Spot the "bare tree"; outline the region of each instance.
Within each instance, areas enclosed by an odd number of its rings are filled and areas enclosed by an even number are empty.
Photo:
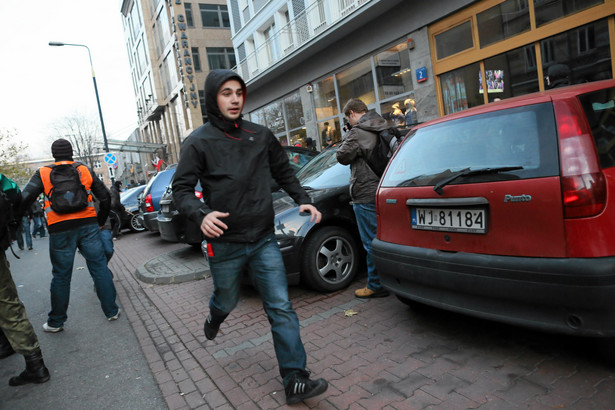
[[[12,179],[22,187],[27,183],[32,173],[25,164],[27,157],[26,152],[28,144],[18,141],[16,131],[0,129],[0,173]]]
[[[54,139],[60,138],[64,138],[70,141],[73,147],[73,158],[86,163],[92,169],[94,169],[94,160],[100,152],[100,147],[102,143],[100,128],[98,122],[82,114],[76,112],[71,115],[65,117],[57,121],[53,126],[56,136]]]

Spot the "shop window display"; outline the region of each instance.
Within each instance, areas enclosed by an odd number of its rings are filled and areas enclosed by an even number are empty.
[[[320,146],[322,150],[332,145],[341,140],[340,123],[338,118],[333,118],[326,121],[319,123],[318,127],[320,139]]]
[[[378,95],[381,101],[413,90],[412,75],[410,64],[410,60],[406,41],[376,55],[375,58],[375,65],[378,88]]]
[[[374,85],[372,73],[371,59],[367,59],[352,66],[336,75],[341,105],[344,105],[349,99],[354,98],[360,99],[368,106],[376,101],[374,89]]]
[[[301,127],[305,125],[304,112],[299,92],[295,92],[283,100],[287,123],[288,128],[292,129]]]
[[[487,82],[488,100],[491,102],[497,98],[501,99],[535,92],[539,90],[539,84],[537,70],[535,62],[535,51],[533,45],[528,45],[510,51],[484,60],[486,76],[489,81]],[[480,87],[479,92],[484,92],[484,88]]]
[[[403,96],[401,96],[397,99],[384,103],[380,104],[380,111],[383,118],[387,120],[389,126],[411,126],[418,123],[418,111],[416,105],[413,93]]]
[[[333,77],[331,76],[315,83],[313,89],[314,101],[317,119],[320,120],[338,115],[338,108]]]
[[[440,80],[444,110],[444,114],[448,114],[467,109],[471,107],[481,105],[484,103],[482,94],[479,92],[480,72],[480,67],[479,63],[474,63],[464,67],[451,71],[440,76]]]
[[[264,107],[265,126],[267,127],[275,134],[286,131],[281,101],[277,101]]]

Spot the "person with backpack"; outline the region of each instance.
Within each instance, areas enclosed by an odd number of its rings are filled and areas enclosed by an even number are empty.
[[[23,304],[19,298],[16,286],[12,278],[9,263],[4,252],[10,247],[11,237],[11,230],[15,230],[19,224],[20,215],[18,214],[21,197],[17,184],[0,173],[0,360],[8,357],[15,353],[23,354],[27,367],[21,374],[9,379],[9,386],[17,386],[29,383],[44,383],[50,379],[50,374],[44,362],[38,339],[28,318]]]
[[[42,192],[45,196],[44,208],[47,218],[49,237],[49,252],[52,266],[51,297],[51,310],[48,315],[48,319],[43,325],[44,331],[54,333],[62,331],[67,316],[74,259],[77,247],[86,260],[89,272],[93,279],[98,297],[104,314],[109,321],[117,320],[121,312],[116,303],[116,290],[107,263],[100,231],[110,212],[110,193],[102,181],[84,164],[73,161],[73,148],[68,140],[60,138],[53,142],[51,149],[55,161],[53,165],[41,167],[37,170],[24,189],[22,209],[27,209]],[[97,214],[93,201],[92,194],[100,203],[100,212]]]
[[[374,111],[369,111],[365,103],[359,99],[350,99],[345,105],[343,109],[344,114],[351,128],[340,145],[336,154],[338,162],[345,165],[349,164],[351,169],[350,186],[350,195],[361,239],[367,254],[367,283],[365,287],[355,291],[355,296],[359,298],[372,298],[389,296],[389,292],[382,287],[379,275],[377,274],[373,260],[371,244],[376,235],[377,226],[376,205],[376,191],[379,184],[380,176],[370,166],[368,162],[371,153],[375,151],[377,145],[379,133],[389,128],[387,121]]]

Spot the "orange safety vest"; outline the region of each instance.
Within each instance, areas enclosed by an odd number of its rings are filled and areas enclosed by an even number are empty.
[[[46,166],[39,169],[40,174],[44,189],[45,196],[44,207],[48,225],[52,225],[59,222],[78,219],[96,217],[97,215],[94,206],[91,191],[93,180],[92,176],[86,166],[82,164],[77,166],[77,170],[80,176],[81,183],[84,185],[88,194],[88,206],[85,208],[77,212],[66,214],[59,214],[52,210],[48,196],[53,186],[50,180],[50,174],[52,169]],[[54,165],[73,164],[75,161],[59,161],[54,163]]]

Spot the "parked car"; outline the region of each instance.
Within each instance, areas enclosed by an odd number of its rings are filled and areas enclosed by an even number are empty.
[[[615,204],[615,80],[571,86],[508,99],[459,112],[417,126],[404,141],[392,159],[383,177],[377,194],[378,234],[373,243],[374,259],[384,286],[408,304],[422,303],[453,311],[511,324],[574,335],[615,339]]]
[[[158,211],[160,210],[160,200],[168,185],[169,185],[176,170],[177,164],[171,164],[166,169],[159,172],[149,180],[142,194],[139,206],[141,213],[142,224],[151,232],[158,232],[159,230],[157,218]]]
[[[338,163],[336,157],[337,148],[333,147],[322,152],[299,171],[297,177],[312,199],[315,206],[322,214],[322,221],[317,224],[310,222],[310,215],[300,215],[298,206],[285,192],[280,191],[274,201],[275,219],[275,234],[281,250],[288,276],[289,285],[301,282],[318,291],[329,292],[345,288],[353,281],[364,259],[364,255],[353,210],[350,204],[349,184],[350,170],[349,166]]]
[[[140,221],[139,214],[139,196],[145,188],[145,184],[140,186],[129,188],[120,193],[120,201],[124,206],[126,212],[121,216],[122,224],[122,228],[127,228],[134,232],[141,232],[146,229]]]
[[[161,237],[164,240],[172,242],[179,242],[189,244],[193,246],[199,246],[204,238],[201,233],[200,226],[189,220],[179,213],[173,201],[171,182],[169,184],[160,201],[160,211],[157,215],[157,222]],[[287,154],[290,165],[296,172],[319,153],[313,150],[309,150],[305,148],[287,146],[283,148]],[[199,181],[195,189],[195,195],[202,200],[202,189]],[[272,191],[276,191],[280,188],[272,177]]]

